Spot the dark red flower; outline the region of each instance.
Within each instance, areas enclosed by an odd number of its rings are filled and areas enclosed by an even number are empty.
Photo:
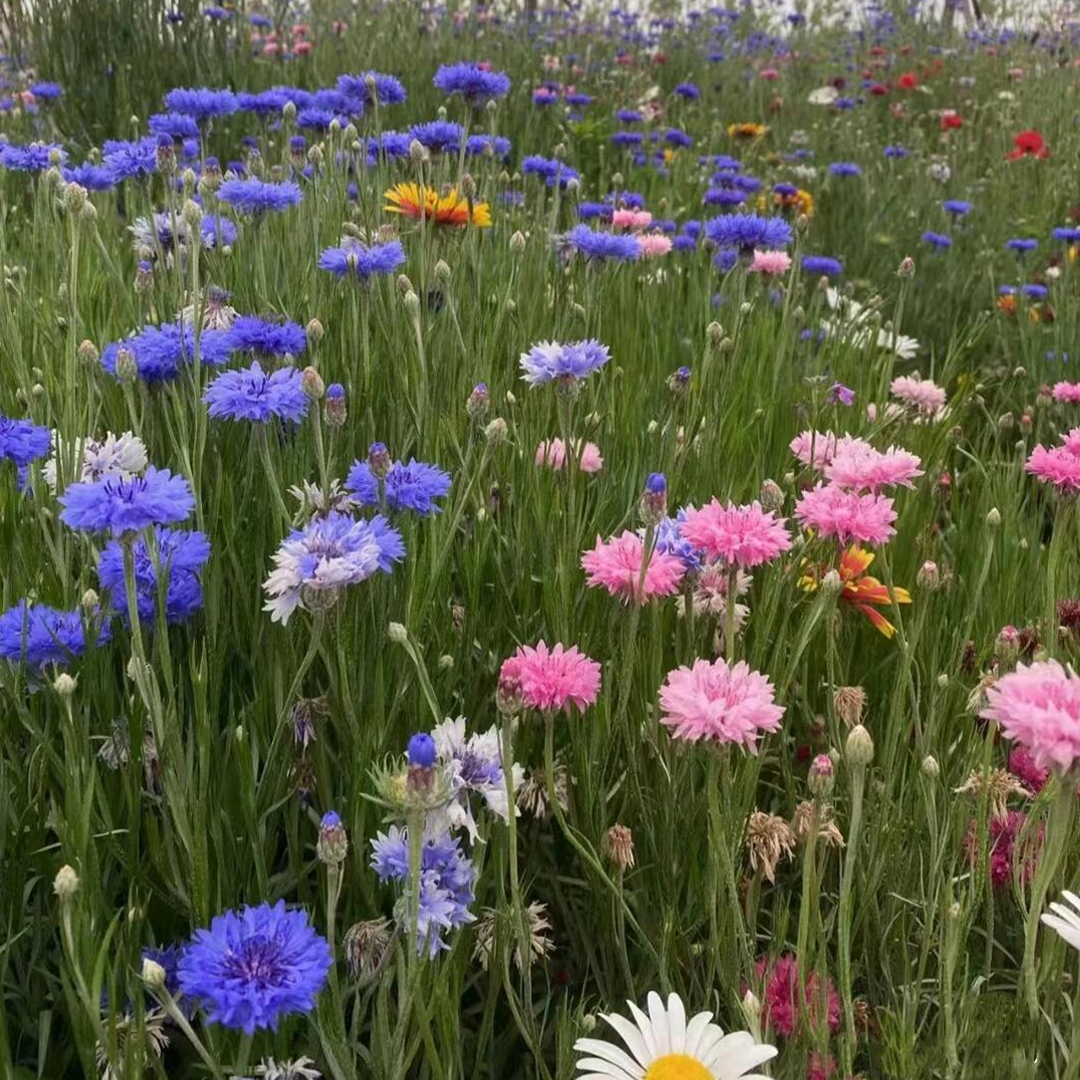
[[[918,84],[918,79],[916,73],[908,71],[900,75],[897,81],[899,88],[908,90],[916,88]]]
[[[1021,132],[1014,137],[1014,149],[1005,155],[1007,160],[1016,160],[1023,157],[1032,157],[1043,159],[1050,157],[1050,152],[1041,134],[1035,130],[1026,130]]]
[[[941,114],[940,121],[941,129],[944,131],[954,130],[962,127],[963,123],[962,119],[959,114],[952,110],[946,110]]]

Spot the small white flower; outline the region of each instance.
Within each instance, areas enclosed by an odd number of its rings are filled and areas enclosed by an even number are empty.
[[[118,436],[109,431],[103,441],[89,436],[76,441],[74,454],[80,474],[72,479],[86,482],[93,482],[108,476],[116,476],[122,479],[128,479],[142,472],[149,463],[145,443],[129,431]],[[73,452],[54,430],[52,437],[53,453],[42,468],[42,475],[51,491],[55,494],[57,487],[58,460],[67,458]]]
[[[1052,913],[1041,914],[1041,922],[1055,931],[1067,944],[1080,951],[1080,897],[1068,890],[1063,890],[1062,899],[1068,903],[1069,907],[1060,902],[1051,902],[1050,907]]]
[[[829,106],[833,105],[839,96],[839,91],[834,87],[830,85],[814,89],[808,96],[807,100],[809,104],[823,106]]]

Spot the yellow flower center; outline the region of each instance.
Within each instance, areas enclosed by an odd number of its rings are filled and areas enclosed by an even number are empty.
[[[709,1070],[697,1059],[681,1053],[666,1054],[652,1062],[646,1071],[644,1080],[715,1080]]]

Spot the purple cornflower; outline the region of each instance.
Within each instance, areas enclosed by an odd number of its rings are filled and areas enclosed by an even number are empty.
[[[854,176],[858,176],[862,174],[862,170],[860,166],[854,163],[848,162],[835,162],[830,164],[828,170],[831,175],[842,177]]]
[[[832,404],[839,404],[845,406],[853,406],[855,399],[855,394],[853,390],[836,381],[830,388],[827,395],[827,403]]]
[[[655,539],[655,548],[659,553],[673,555],[680,559],[687,572],[699,571],[704,566],[705,552],[697,548],[681,534],[681,526],[685,520],[688,507],[678,511],[675,517],[663,517],[656,526]],[[644,536],[644,530],[639,530],[640,535]]]
[[[24,600],[0,615],[0,657],[16,663],[23,662],[29,667],[40,668],[51,663],[63,665],[82,656],[87,645],[83,613],[76,611],[60,611],[43,604],[35,604]],[[103,624],[98,631],[97,645],[104,645],[110,638],[109,628]]]
[[[348,237],[340,247],[329,247],[323,250],[318,260],[318,267],[341,277],[352,276],[366,284],[374,275],[390,275],[405,262],[406,257],[402,245],[397,241],[366,246]]]
[[[1076,243],[1080,242],[1080,227],[1055,227],[1052,231],[1052,235],[1053,239],[1069,243]]]
[[[926,243],[940,250],[949,248],[952,244],[952,240],[949,236],[932,231],[927,231],[922,234],[921,239]]]
[[[299,203],[302,197],[301,189],[297,183],[289,181],[279,183],[267,182],[255,179],[234,179],[223,182],[216,193],[220,200],[233,206],[242,212],[254,216],[259,216],[271,211],[278,212],[283,211]]]
[[[304,352],[307,342],[305,330],[296,323],[289,321],[277,322],[250,315],[236,317],[227,332],[230,349],[240,352],[250,352],[259,357],[296,357]]]
[[[461,125],[451,121],[437,120],[414,125],[410,128],[404,150],[408,153],[408,140],[415,139],[433,153],[458,154],[464,130]],[[382,137],[384,144],[386,136]]]
[[[174,88],[166,94],[164,101],[167,110],[188,115],[201,122],[233,113],[240,107],[237,97],[231,90],[204,88]]]
[[[145,179],[157,170],[157,138],[150,136],[136,141],[107,140],[103,145],[103,166],[109,173],[114,183],[118,184],[129,178]]]
[[[302,373],[294,367],[284,367],[267,374],[256,360],[250,368],[220,373],[207,387],[202,399],[209,406],[208,414],[211,418],[264,423],[277,419],[299,423],[306,414],[309,400],[302,388]]]
[[[730,214],[710,219],[704,226],[707,239],[719,248],[737,248],[746,253],[752,252],[755,248],[764,249],[776,249],[784,247],[793,241],[790,223],[779,217],[764,217],[754,214]]]
[[[1038,245],[1038,240],[1030,238],[1013,238],[1006,241],[1005,245],[1007,249],[1014,251],[1020,256],[1028,252],[1036,249]]]
[[[37,173],[45,170],[52,164],[51,157],[56,156],[60,165],[67,160],[67,153],[57,144],[37,142],[27,146],[21,146],[10,143],[0,146],[0,166],[9,170]]]
[[[523,374],[521,378],[532,386],[542,385],[556,379],[575,381],[583,379],[605,365],[611,357],[607,346],[593,339],[563,344],[549,341],[538,343],[522,354],[519,361]]]
[[[556,159],[548,159],[538,155],[529,155],[524,158],[521,165],[522,174],[537,176],[544,180],[548,187],[553,187],[557,184],[564,189],[571,179],[580,179],[580,174],[574,169]]]
[[[97,165],[87,162],[77,166],[61,168],[61,174],[64,180],[69,183],[75,183],[89,191],[99,192],[111,189],[114,185],[113,174],[111,170],[102,165]]]
[[[34,424],[27,419],[10,419],[0,415],[0,459],[12,460],[19,469],[27,466],[30,462],[47,454],[50,447],[50,434],[48,428]]]
[[[435,465],[418,462],[413,457],[408,463],[394,462],[386,473],[382,483],[382,499],[388,509],[396,511],[409,511],[421,516],[427,516],[441,512],[442,507],[435,501],[449,494],[452,482],[450,474]],[[355,461],[346,479],[345,486],[361,504],[368,506],[380,505],[380,482],[368,461]]]
[[[338,77],[336,84],[337,90],[346,98],[359,100],[365,107],[374,104],[373,97],[379,105],[385,106],[403,103],[407,96],[403,84],[393,76],[369,70],[359,75],[351,75],[345,74]],[[369,81],[374,84],[374,96],[369,85]]]
[[[159,326],[147,326],[128,339],[110,344],[103,350],[100,361],[104,369],[115,377],[117,358],[122,348],[134,355],[138,377],[151,384],[176,378],[182,366],[193,362],[195,340],[193,327],[172,323]],[[199,351],[201,364],[218,365],[227,362],[231,355],[232,347],[228,332],[223,330],[204,330],[199,337]]]
[[[511,84],[508,76],[502,72],[487,71],[473,63],[456,63],[448,65],[441,65],[433,79],[434,86],[447,95],[459,94],[471,103],[480,103],[505,96],[509,92]]]
[[[39,81],[30,85],[30,91],[36,99],[45,100],[54,100],[60,97],[64,92],[62,88],[57,83],[48,81]]]
[[[252,1035],[257,1028],[277,1029],[280,1019],[293,1013],[311,1013],[333,962],[328,942],[313,929],[304,910],[287,911],[283,900],[272,907],[268,904],[226,912],[214,918],[209,929],[198,929],[178,964],[179,985],[185,995],[198,1001],[206,1011],[208,1021]]]
[[[148,120],[148,128],[154,135],[167,137],[176,142],[182,142],[185,138],[199,138],[199,127],[194,118],[186,113],[170,112],[151,115]]]
[[[593,230],[581,223],[566,234],[566,242],[568,246],[591,262],[621,262],[636,261],[640,256],[641,250],[637,238],[629,234],[618,234]]]
[[[805,273],[820,276],[834,277],[842,274],[843,268],[839,260],[825,256],[808,255],[804,257],[801,262],[802,269]]]
[[[194,511],[195,501],[187,480],[149,465],[144,475],[124,478],[111,476],[98,481],[80,482],[69,485],[59,500],[62,507],[60,518],[68,527],[90,531],[110,531],[115,537],[136,532],[153,525],[170,524],[184,520]]]
[[[676,95],[686,100],[697,100],[700,96],[700,90],[695,84],[688,82],[682,82],[677,84],[674,91]]]
[[[971,203],[963,200],[945,200],[942,204],[943,209],[948,213],[958,218],[966,216],[973,208]]]

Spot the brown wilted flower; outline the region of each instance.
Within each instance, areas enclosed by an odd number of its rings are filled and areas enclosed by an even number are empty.
[[[770,883],[775,883],[775,869],[781,858],[791,858],[794,854],[795,836],[787,822],[778,816],[755,810],[750,815],[747,823],[746,840],[750,863],[755,872],[759,870]]]
[[[852,1002],[853,1016],[856,1029],[871,1037],[877,1037],[880,1033],[880,1028],[874,1010],[864,998],[857,998]]]
[[[834,707],[837,715],[844,724],[849,728],[861,723],[867,700],[867,694],[861,686],[843,686],[836,689],[834,695]]]
[[[542,769],[534,769],[518,789],[517,800],[518,808],[524,813],[528,813],[539,819],[545,818],[548,808],[545,773]],[[569,774],[565,765],[555,764],[553,784],[558,804],[565,811],[568,807]]]
[[[967,699],[967,710],[974,715],[978,715],[987,705],[986,691],[998,681],[998,673],[991,671],[982,674]]]
[[[524,959],[522,955],[520,935],[512,924],[509,912],[499,912],[491,907],[483,910],[477,925],[477,938],[473,956],[486,972],[498,941],[502,938],[515,941],[513,954],[515,963],[519,971],[524,970]],[[552,927],[546,916],[546,905],[540,902],[533,902],[525,910],[529,934],[529,966],[547,957],[555,948],[548,935]]]
[[[844,839],[838,827],[832,819],[830,809],[826,806],[819,806],[817,818],[817,839],[833,847],[844,847]],[[809,836],[815,811],[813,801],[803,801],[798,805],[791,823],[792,830],[798,839],[805,842]]]
[[[343,940],[345,956],[351,977],[362,982],[369,982],[380,974],[391,952],[392,934],[390,922],[384,918],[356,923],[346,933]]]
[[[986,779],[986,786],[989,792],[989,801],[991,816],[998,821],[1004,819],[1008,812],[1007,802],[1009,797],[1015,795],[1026,799],[1031,797],[1031,793],[1016,776],[1002,768],[992,768]],[[984,782],[983,774],[978,770],[973,770],[963,785],[955,789],[955,793],[978,796],[982,794]]]
[[[623,871],[634,867],[634,849],[632,831],[626,826],[619,824],[614,824],[605,834],[603,844],[604,853],[607,857],[618,870]]]

